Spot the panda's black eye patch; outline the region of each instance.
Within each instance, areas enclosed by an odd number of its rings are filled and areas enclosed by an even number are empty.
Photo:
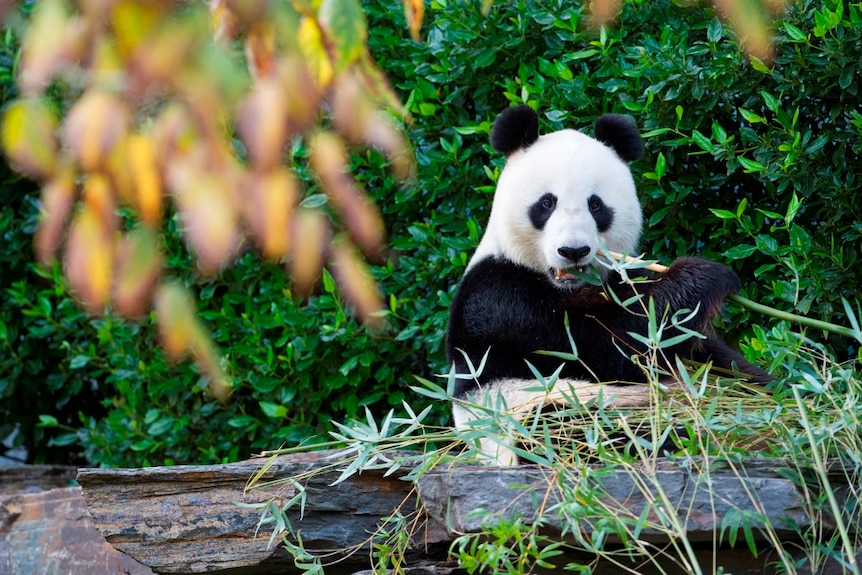
[[[542,230],[556,207],[557,201],[556,196],[550,193],[546,193],[530,206],[528,211],[528,215],[533,226],[538,230]]]
[[[614,216],[614,212],[612,208],[604,203],[598,195],[592,195],[588,200],[588,206],[591,214],[596,222],[598,232],[603,233],[609,229],[613,222]]]

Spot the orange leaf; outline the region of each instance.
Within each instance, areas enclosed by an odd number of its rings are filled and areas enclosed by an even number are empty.
[[[106,176],[99,174],[91,174],[86,178],[82,195],[86,209],[99,218],[102,228],[108,236],[112,237],[119,227],[119,218],[116,212],[116,200],[109,180]]]
[[[58,70],[78,61],[83,54],[86,46],[86,27],[84,21],[69,14],[62,0],[40,0],[35,7],[34,14],[23,41],[19,81],[22,91],[28,95],[45,88]]]
[[[410,33],[413,40],[418,41],[420,40],[420,32],[422,23],[424,16],[424,9],[425,7],[424,0],[403,0],[405,15]]]
[[[226,0],[209,0],[209,6],[211,26],[214,32],[214,37],[216,41],[223,42],[230,42],[235,38],[238,27],[238,20],[236,16],[228,6]]]
[[[280,59],[278,66],[278,77],[280,86],[287,109],[287,134],[288,139],[312,126],[319,112],[320,107],[321,93],[304,62],[301,58],[289,55]]]
[[[413,172],[413,159],[410,146],[403,134],[375,108],[360,79],[350,74],[343,74],[338,78],[332,104],[334,126],[349,141],[354,144],[361,143],[378,148],[389,157],[393,173],[401,179],[407,179]]]
[[[301,295],[308,295],[318,280],[323,264],[323,258],[329,233],[329,225],[326,216],[318,210],[299,208],[293,222],[293,228],[291,256],[289,263],[289,269],[297,292]]]
[[[115,311],[125,318],[136,318],[142,316],[147,310],[160,273],[161,274],[163,257],[159,248],[158,236],[145,227],[131,231],[119,241],[116,254],[116,267],[113,288],[113,306]]]
[[[605,26],[615,20],[620,10],[622,0],[592,0],[589,5],[590,15],[590,24],[597,27]]]
[[[127,157],[128,161],[127,168],[132,185],[134,204],[143,222],[154,229],[158,229],[162,213],[163,197],[162,181],[156,161],[156,150],[151,139],[141,134],[131,134],[126,141]]]
[[[84,170],[90,172],[99,170],[105,162],[109,153],[128,129],[130,122],[130,115],[126,106],[113,94],[103,91],[90,89],[70,109],[64,124],[64,136],[76,159]]]
[[[204,40],[204,35],[197,25],[185,20],[170,20],[164,22],[139,42],[130,56],[128,67],[129,79],[128,92],[137,97],[144,97],[163,90],[174,85],[176,79],[186,72],[184,67],[188,65],[191,58]]]
[[[256,168],[262,171],[269,171],[281,163],[285,143],[287,139],[287,110],[284,92],[280,83],[276,80],[264,79],[249,92],[238,113],[237,126],[240,135],[247,148]]]
[[[208,388],[214,397],[221,402],[225,402],[230,396],[233,390],[233,384],[221,365],[220,360],[210,337],[198,317],[193,299],[187,288],[175,282],[159,284],[154,298],[159,336],[167,355],[173,361],[179,361],[191,353],[197,365],[209,380]]]
[[[326,132],[316,134],[311,143],[310,165],[318,176],[328,196],[336,207],[347,229],[366,255],[375,260],[380,260],[384,239],[384,228],[382,218],[375,204],[369,200],[361,190],[349,172],[347,152],[341,140],[333,134]]]
[[[70,168],[61,171],[43,187],[41,198],[41,218],[34,239],[34,246],[38,262],[48,264],[54,259],[65,230],[67,221],[72,209],[76,195],[75,174]]]
[[[169,161],[174,160],[188,156],[198,147],[200,138],[198,132],[193,125],[185,106],[175,102],[167,105],[155,121],[151,131],[151,136],[157,155],[157,165],[162,174],[163,178],[166,177]]]
[[[298,196],[296,180],[289,170],[283,168],[267,174],[257,174],[251,177],[249,188],[251,199],[246,205],[246,220],[264,256],[269,259],[277,260],[286,257],[290,248],[291,222]]]
[[[259,79],[271,77],[275,74],[276,66],[276,32],[275,25],[271,22],[257,22],[246,32],[245,52],[252,78]]]
[[[169,173],[170,186],[182,218],[184,236],[197,257],[199,267],[204,274],[214,273],[221,269],[236,255],[240,242],[240,235],[237,219],[237,208],[233,194],[233,180],[225,177],[223,173],[206,172],[190,163],[175,162],[171,167]]]
[[[65,267],[65,274],[74,293],[81,302],[88,313],[96,315],[102,313],[110,295],[114,248],[112,232],[105,229],[103,221],[92,207],[85,205],[76,215],[72,223],[66,248]]]
[[[378,329],[384,325],[385,320],[382,314],[383,309],[381,297],[376,284],[369,272],[365,264],[348,242],[333,242],[332,248],[333,274],[337,284],[349,302],[355,309],[361,321],[371,328]]]
[[[4,150],[12,164],[21,171],[34,178],[49,178],[54,172],[57,160],[57,143],[55,133],[57,126],[57,121],[48,104],[41,98],[16,100],[5,111],[2,121],[2,142]]]
[[[271,0],[226,0],[226,5],[235,15],[242,27],[247,28],[267,19],[270,16]]]
[[[201,329],[198,323],[193,297],[185,287],[176,282],[159,284],[154,297],[154,305],[156,314],[158,331],[163,347],[169,359],[176,362],[181,361],[192,350],[197,334]]]

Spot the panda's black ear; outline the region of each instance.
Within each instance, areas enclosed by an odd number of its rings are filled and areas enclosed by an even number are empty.
[[[524,104],[509,108],[502,112],[494,122],[491,133],[491,144],[493,149],[507,156],[521,149],[528,147],[538,139],[539,118],[536,112],[528,106]]]
[[[630,116],[614,114],[605,114],[597,119],[595,127],[595,135],[596,139],[612,148],[623,161],[630,162],[639,159],[643,153],[643,146],[640,134],[634,121]]]

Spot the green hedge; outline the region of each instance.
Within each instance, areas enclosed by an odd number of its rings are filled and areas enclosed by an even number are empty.
[[[9,208],[0,215],[0,234],[7,245],[0,255],[0,436],[20,423],[20,438],[36,461],[61,461],[75,455],[94,465],[135,465],[236,460],[256,450],[299,442],[330,429],[330,421],[399,406],[402,399],[422,403],[406,391],[413,374],[428,377],[445,369],[443,347],[448,303],[488,215],[494,179],[503,161],[486,144],[491,121],[505,106],[525,100],[539,109],[545,131],[571,126],[588,131],[601,112],[631,113],[647,137],[645,158],[634,165],[647,221],[641,249],[664,262],[694,252],[729,264],[743,277],[744,295],[763,303],[842,323],[841,296],[854,299],[861,279],[857,264],[862,217],[859,168],[862,134],[857,72],[862,46],[859,3],[797,2],[780,25],[774,68],[750,63],[738,50],[729,31],[706,9],[643,0],[627,2],[616,27],[600,32],[587,29],[580,9],[567,2],[554,9],[535,2],[495,3],[486,18],[479,3],[431,1],[420,44],[406,37],[401,2],[367,2],[371,51],[414,117],[408,131],[420,165],[416,183],[400,188],[386,172],[382,156],[372,150],[353,156],[354,171],[382,207],[393,251],[389,264],[374,270],[390,307],[389,327],[376,335],[357,327],[326,275],[317,294],[303,303],[294,296],[282,270],[247,254],[215,281],[196,280],[191,261],[175,233],[167,238],[171,272],[188,280],[240,389],[226,408],[210,402],[190,365],[170,366],[158,350],[151,322],[135,325],[112,319],[89,320],[67,300],[55,272],[39,274],[31,264],[30,238],[36,217],[35,190],[4,173],[0,199]],[[732,339],[742,337],[748,355],[769,354],[752,327],[770,320],[730,306],[721,329]],[[855,358],[859,350],[844,339],[811,332],[841,359]],[[34,425],[40,413],[57,418],[57,426],[41,428]],[[11,67],[9,43],[0,66]],[[300,146],[295,157],[301,174],[304,151]],[[446,406],[439,406],[439,421],[446,421]]]

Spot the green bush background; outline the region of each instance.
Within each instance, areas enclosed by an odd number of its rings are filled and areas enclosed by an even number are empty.
[[[858,91],[862,46],[860,3],[798,1],[777,27],[777,55],[772,69],[746,59],[718,19],[707,9],[643,0],[626,2],[616,27],[601,32],[585,28],[581,9],[567,2],[499,2],[483,17],[480,3],[435,1],[428,5],[421,44],[407,38],[401,2],[367,2],[371,51],[414,117],[408,133],[420,164],[416,183],[402,188],[388,175],[382,155],[372,151],[354,154],[352,168],[382,208],[393,252],[388,264],[374,270],[391,312],[387,329],[375,335],[358,327],[325,274],[317,294],[303,302],[294,296],[283,270],[247,254],[216,280],[202,280],[173,228],[166,238],[171,274],[187,280],[239,387],[232,402],[224,408],[210,400],[191,365],[169,365],[157,347],[151,321],[131,325],[114,318],[89,319],[68,299],[57,269],[39,272],[32,263],[31,237],[36,222],[38,191],[3,168],[0,174],[0,367],[0,438],[18,426],[17,443],[26,446],[32,461],[119,466],[222,462],[322,435],[338,420],[399,406],[404,399],[420,404],[407,390],[414,374],[429,378],[445,369],[443,343],[449,301],[486,220],[501,159],[488,148],[487,139],[493,117],[509,104],[527,101],[539,110],[544,132],[570,126],[590,132],[594,118],[607,111],[633,114],[646,137],[646,156],[634,165],[647,224],[640,248],[665,263],[683,254],[697,254],[729,264],[742,276],[746,297],[783,309],[846,324],[840,298],[857,299],[859,246],[862,229],[862,111]],[[720,329],[754,358],[771,359],[763,331],[753,327],[773,321],[729,306]],[[15,38],[7,32],[0,54],[0,97],[14,98]],[[859,350],[844,338],[809,332],[841,360],[856,360]],[[301,176],[305,150],[298,143],[294,157]],[[320,199],[311,180],[309,203]],[[440,405],[439,421],[447,421],[447,406]]]

